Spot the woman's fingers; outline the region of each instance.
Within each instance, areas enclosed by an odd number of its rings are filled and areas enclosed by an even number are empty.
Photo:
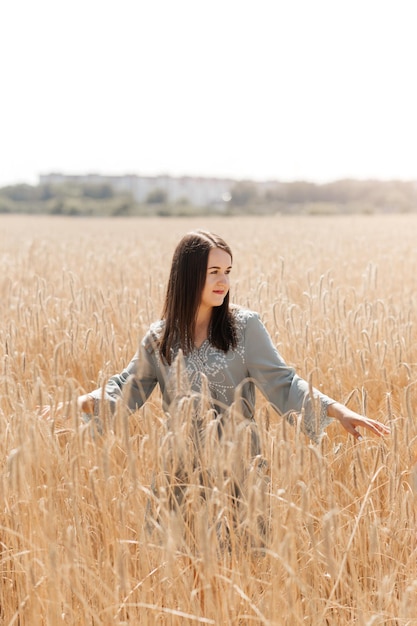
[[[39,417],[48,420],[48,419],[63,418],[68,417],[64,414],[64,410],[68,405],[68,403],[59,402],[57,405],[45,405],[37,407]]]
[[[49,405],[45,405],[43,406],[37,406],[38,416],[44,419],[49,419],[49,418],[51,414],[51,406]]]
[[[62,419],[67,419],[72,414],[71,409],[71,403],[67,402],[60,402],[56,405],[45,405],[36,407],[39,417],[46,420],[59,418]],[[77,406],[79,410],[85,413],[94,413],[94,400],[90,395],[86,394],[85,395],[79,396],[77,400]]]
[[[382,436],[389,435],[391,432],[390,428],[382,423],[372,419],[364,417],[354,418],[343,424],[346,430],[354,436],[356,440],[361,441],[363,438],[361,434],[357,429],[359,427],[363,427],[367,429],[377,436]]]

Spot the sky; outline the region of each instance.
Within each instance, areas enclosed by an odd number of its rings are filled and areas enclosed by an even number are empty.
[[[154,175],[158,174],[225,177],[259,180],[308,180],[320,183],[343,178],[417,179],[417,96],[416,81],[417,39],[415,32],[417,6],[414,0],[38,0],[3,0],[0,11],[0,186],[22,182],[37,184],[39,175],[51,172]]]

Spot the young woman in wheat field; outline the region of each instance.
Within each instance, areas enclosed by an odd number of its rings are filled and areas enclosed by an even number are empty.
[[[254,416],[255,402],[255,387],[259,388],[274,409],[292,422],[299,421],[301,428],[310,439],[317,442],[330,422],[335,419],[357,440],[363,438],[358,428],[365,428],[377,435],[389,434],[389,429],[380,422],[358,414],[313,388],[287,365],[273,344],[272,340],[257,313],[231,305],[229,299],[230,273],[232,269],[232,251],[221,237],[207,231],[195,231],[185,235],[177,245],[172,262],[161,319],[151,325],[132,360],[121,373],[110,378],[105,387],[79,397],[78,404],[86,420],[100,414],[100,406],[103,401],[111,407],[113,413],[122,410],[131,413],[139,409],[147,400],[156,386],[160,387],[167,417],[177,413],[185,398],[191,402],[195,421],[199,424],[202,396],[212,419],[217,421],[220,437],[226,424],[231,410],[239,412],[253,427],[253,454],[259,454]]]

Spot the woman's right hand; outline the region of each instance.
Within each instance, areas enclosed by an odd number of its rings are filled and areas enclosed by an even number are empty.
[[[38,414],[41,418],[46,420],[54,418],[64,419],[62,420],[68,419],[71,413],[69,403],[59,402],[56,406],[48,405],[38,406]],[[89,414],[94,414],[94,400],[88,393],[77,397],[77,406],[80,411]],[[68,409],[66,413],[65,409]]]
[[[89,414],[93,414],[94,412],[94,398],[88,394],[84,394],[84,395],[79,396],[77,400],[77,405],[81,412]]]
[[[64,408],[68,403],[59,402],[56,406],[49,405],[37,406],[38,413],[39,417],[46,420],[58,417],[63,419],[63,412]]]

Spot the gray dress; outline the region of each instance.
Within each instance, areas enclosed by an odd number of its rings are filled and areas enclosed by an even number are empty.
[[[273,344],[270,336],[257,313],[237,307],[232,309],[235,319],[237,334],[237,347],[226,353],[214,347],[208,340],[188,354],[183,354],[178,347],[173,351],[172,365],[168,365],[161,357],[158,346],[164,322],[159,321],[151,325],[132,361],[121,373],[110,378],[104,389],[104,396],[114,411],[117,402],[122,401],[131,413],[141,407],[158,384],[161,390],[164,410],[170,414],[178,401],[184,397],[198,397],[209,392],[210,403],[217,414],[226,414],[230,407],[238,405],[246,419],[253,420],[255,405],[255,386],[259,389],[277,412],[293,422],[296,415],[301,415],[301,428],[316,443],[331,420],[327,415],[327,407],[335,401],[313,388],[314,401],[312,400],[308,383],[297,375],[293,369],[287,365]],[[90,394],[98,401],[102,398],[102,389],[97,389]]]

